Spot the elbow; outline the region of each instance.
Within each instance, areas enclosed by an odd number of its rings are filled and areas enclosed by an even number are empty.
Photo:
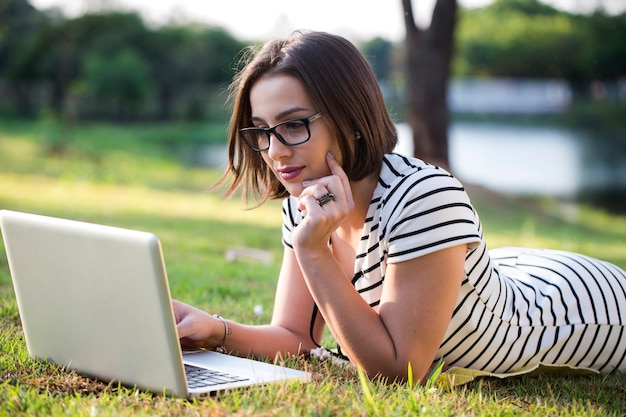
[[[361,369],[367,376],[371,380],[382,380],[391,383],[411,383],[411,385],[423,385],[435,375],[439,364],[432,361],[415,359],[397,358],[393,361],[389,361],[386,366],[381,366],[380,361],[372,366],[361,366],[357,364],[357,368]]]

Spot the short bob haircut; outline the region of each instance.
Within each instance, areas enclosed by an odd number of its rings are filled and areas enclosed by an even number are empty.
[[[370,65],[358,49],[351,43],[342,37],[322,32],[308,32],[298,31],[288,39],[268,41],[255,55],[253,50],[250,58],[244,60],[245,67],[234,77],[230,92],[233,111],[230,123],[228,145],[228,165],[224,174],[215,186],[223,184],[228,177],[232,176],[230,185],[225,192],[225,197],[230,197],[239,187],[243,189],[242,200],[247,201],[250,192],[260,205],[269,199],[282,199],[290,195],[265,163],[260,152],[253,151],[240,136],[239,129],[251,126],[250,91],[255,82],[265,75],[285,74],[297,78],[339,142],[344,170],[350,180],[359,180],[380,171],[384,154],[392,152],[397,142],[396,128],[388,112],[378,83]]]

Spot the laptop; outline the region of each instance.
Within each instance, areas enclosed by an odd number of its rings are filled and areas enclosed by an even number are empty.
[[[29,355],[37,359],[52,362],[87,376],[104,381],[115,381],[125,385],[156,393],[182,397],[202,398],[232,388],[284,381],[310,381],[310,373],[260,361],[203,350],[183,353],[177,336],[167,277],[160,242],[154,234],[95,224],[0,209],[0,224]],[[201,374],[199,383],[193,374]]]

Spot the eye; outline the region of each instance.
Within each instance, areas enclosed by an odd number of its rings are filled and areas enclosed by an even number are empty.
[[[293,120],[285,123],[284,126],[286,130],[293,133],[293,132],[297,132],[305,128],[305,123],[301,120]]]

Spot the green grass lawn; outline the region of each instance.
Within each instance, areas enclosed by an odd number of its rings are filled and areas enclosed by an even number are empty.
[[[50,139],[50,125],[0,122],[0,207],[155,232],[161,238],[173,297],[245,323],[266,323],[271,315],[274,289],[282,252],[280,228],[280,206],[276,201],[251,211],[244,210],[239,199],[223,201],[217,194],[206,191],[221,172],[179,164],[180,154],[173,151],[177,127],[134,127],[130,130],[105,126],[75,127],[70,144],[59,148],[57,139]],[[96,381],[29,359],[23,338],[4,249],[0,241],[0,415],[217,415],[434,415],[552,415],[556,416],[619,415],[626,414],[626,375],[595,376],[525,376],[502,380],[485,378],[451,389],[428,385],[419,387],[364,382],[353,369],[301,358],[289,359],[288,365],[313,372],[311,384],[272,385],[260,388],[234,390],[217,398],[198,402],[163,397]],[[626,218],[588,207],[571,206],[547,199],[512,199],[470,186],[469,193],[478,209],[491,247],[510,245],[538,246],[578,251],[614,262],[626,269]],[[227,262],[224,254],[233,245],[267,249],[274,257],[268,265],[252,262]],[[264,314],[255,315],[254,306],[262,305]],[[327,334],[326,344],[333,345]]]

